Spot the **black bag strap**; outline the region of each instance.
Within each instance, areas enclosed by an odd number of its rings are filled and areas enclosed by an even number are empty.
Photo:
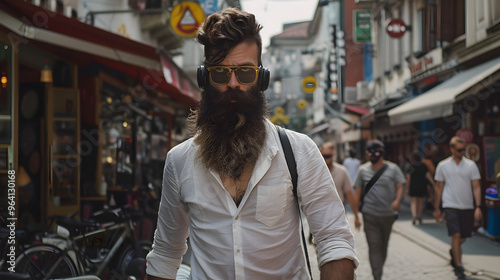
[[[374,175],[365,187],[363,193],[362,197],[364,197],[370,190],[376,182],[381,176],[387,168],[389,166],[386,164],[384,164]]]
[[[291,177],[293,188],[293,193],[295,198],[297,202],[299,217],[301,225],[301,234],[303,246],[305,253],[306,260],[309,273],[311,280],[312,278],[312,272],[308,254],[307,244],[305,238],[303,227],[303,223],[300,214],[300,207],[297,192],[297,181],[298,177],[296,163],[293,152],[292,148],[285,130],[278,126],[276,126],[287,164]]]

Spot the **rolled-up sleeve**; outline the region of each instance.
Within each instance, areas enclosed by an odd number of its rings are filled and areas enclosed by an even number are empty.
[[[314,142],[308,136],[303,139],[298,139],[294,151],[297,162],[298,170],[298,194],[302,209],[307,218],[308,223],[315,242],[318,253],[318,263],[320,267],[324,264],[330,261],[344,259],[351,259],[357,268],[359,263],[354,250],[354,238],[346,217],[343,204],[337,193],[334,182],[326,165],[321,155]]]
[[[173,157],[169,152],[166,160],[162,188],[162,193],[158,216],[157,228],[155,232],[152,250],[147,256],[147,264],[146,273],[153,276],[172,279],[176,278],[177,271],[182,261],[182,257],[187,249],[187,239],[189,232],[189,218],[187,208],[182,200]]]

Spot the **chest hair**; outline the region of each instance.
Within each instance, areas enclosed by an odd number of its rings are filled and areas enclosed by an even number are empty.
[[[241,176],[237,179],[226,176],[221,176],[222,183],[224,187],[232,197],[236,205],[238,207],[246,191],[249,181],[250,180],[255,163],[252,164],[247,164],[244,169]]]

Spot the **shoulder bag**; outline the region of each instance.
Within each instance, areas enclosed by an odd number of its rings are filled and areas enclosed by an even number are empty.
[[[376,182],[381,176],[387,168],[389,166],[386,164],[384,164],[374,175],[370,180],[363,190],[360,200],[360,205],[358,209],[360,213],[361,211],[362,213],[362,209],[364,198]]]

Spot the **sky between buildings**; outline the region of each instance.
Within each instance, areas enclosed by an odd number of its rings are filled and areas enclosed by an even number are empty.
[[[242,6],[242,10],[255,14],[257,21],[264,27],[261,32],[263,43],[263,52],[270,42],[270,38],[282,32],[283,23],[306,21],[312,20],[316,9],[318,0],[241,0]]]

